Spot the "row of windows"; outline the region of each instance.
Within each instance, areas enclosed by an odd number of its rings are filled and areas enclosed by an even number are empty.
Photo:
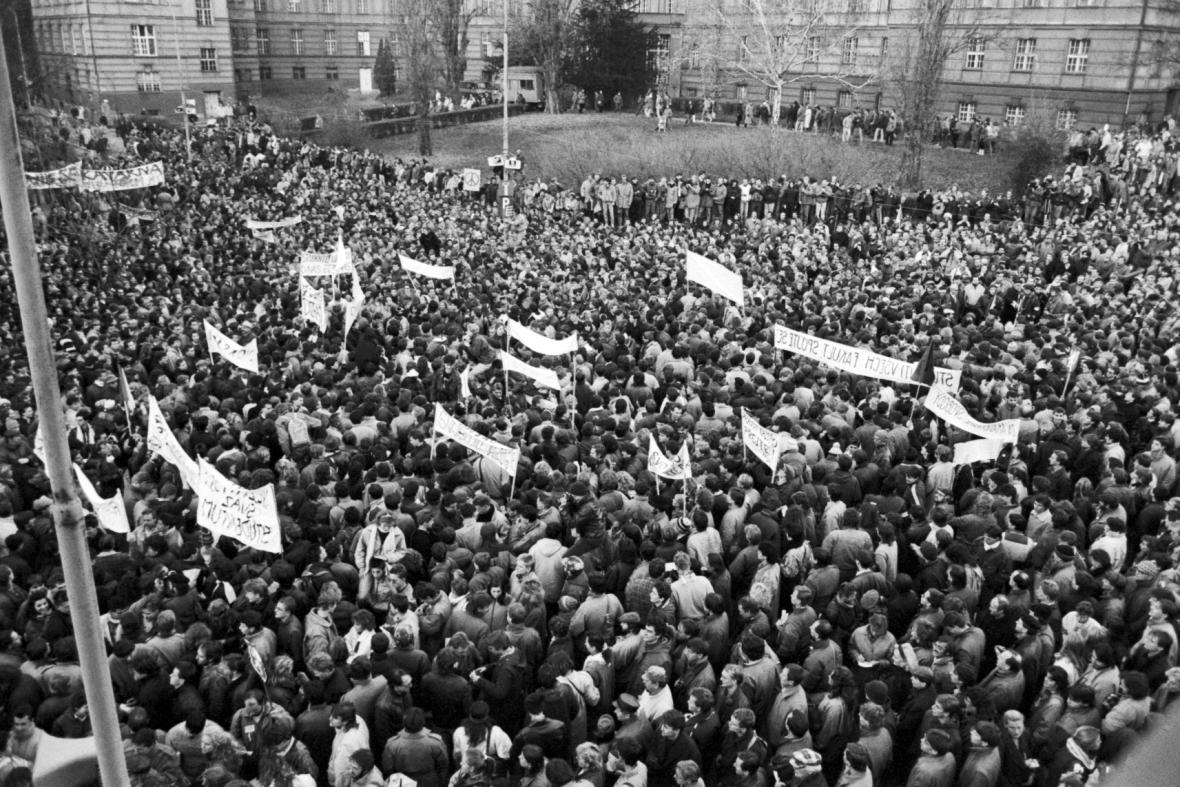
[[[1083,74],[1086,70],[1090,46],[1090,39],[1070,39],[1066,51],[1065,72],[1071,74]],[[1037,39],[1033,38],[1017,39],[1013,56],[1012,71],[1029,72],[1034,69],[1036,62]],[[968,70],[979,70],[983,69],[987,40],[980,38],[974,38],[969,41],[966,50],[964,68]]]
[[[235,82],[254,82],[254,71],[250,68],[239,68],[234,70]],[[293,66],[291,72],[291,79],[296,80],[305,80],[309,77],[305,66]],[[270,66],[259,66],[258,75],[259,80],[266,81],[274,79],[273,70]],[[335,65],[329,65],[325,67],[324,78],[328,80],[339,80],[339,68]]]
[[[307,12],[337,13],[338,10],[343,11],[343,1],[330,0],[253,0],[253,5],[255,12],[280,11],[285,7],[287,11],[292,13]],[[355,0],[352,13],[363,15],[375,13],[373,0]]]
[[[1026,117],[1026,106],[1015,104],[1005,106],[1004,125],[1011,127],[1016,127],[1022,125]],[[1077,123],[1077,110],[1068,107],[1057,110],[1055,118],[1056,128],[1060,130],[1069,130]],[[969,123],[975,120],[977,116],[977,106],[975,102],[967,101],[960,101],[957,108],[956,119],[960,122]]]
[[[259,55],[267,55],[274,54],[270,29],[263,27],[254,28],[252,36],[248,28],[234,27],[230,29],[231,47],[234,52],[245,52],[252,38]],[[374,48],[372,44],[372,35],[370,31],[356,31],[355,55],[365,57],[374,56]],[[291,28],[289,34],[290,54],[300,55],[308,54],[303,28]],[[328,29],[323,32],[323,54],[331,56],[345,53],[340,48],[336,30]],[[397,52],[399,45],[397,34],[392,34],[392,44]]]

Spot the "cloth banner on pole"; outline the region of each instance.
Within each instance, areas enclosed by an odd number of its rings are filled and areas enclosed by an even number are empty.
[[[829,367],[857,375],[907,384],[912,383],[917,362],[902,361],[861,348],[845,345],[781,326],[775,325],[775,349],[795,353],[819,362]],[[961,371],[935,366],[935,385],[957,391],[961,378]]]
[[[531,365],[519,359],[505,351],[501,350],[499,355],[506,372],[516,372],[532,379],[539,385],[560,391],[561,385],[556,372],[553,370]]]
[[[197,524],[219,535],[229,536],[253,548],[272,553],[282,553],[281,536],[273,485],[269,484],[259,489],[249,490],[227,479],[203,458],[199,460],[200,480]]]
[[[75,188],[79,186],[81,181],[81,162],[77,162],[55,170],[44,172],[26,172],[26,187],[30,190],[42,190],[62,188]]]
[[[301,252],[299,271],[301,276],[329,276],[346,275],[352,273],[355,269],[350,252],[346,249],[346,254],[342,255],[337,250],[331,253]]]
[[[307,321],[317,326],[321,332],[325,332],[327,327],[328,319],[323,290],[312,286],[306,279],[300,278],[301,307],[301,317]]]
[[[994,462],[999,456],[1005,445],[1004,440],[986,439],[975,440],[956,443],[954,447],[953,465],[971,464],[977,462]]]
[[[149,395],[149,414],[147,432],[147,442],[149,450],[160,455],[166,460],[177,467],[184,482],[194,489],[199,489],[200,473],[196,462],[184,452],[164,417],[155,397]]]
[[[81,493],[95,513],[101,526],[110,532],[130,533],[130,526],[121,490],[109,499],[102,498],[83,471],[78,465],[74,463],[73,467]]]
[[[252,219],[245,219],[247,229],[255,231],[262,231],[280,229],[291,227],[296,225],[302,222],[302,216],[296,216],[274,221],[263,221]]]
[[[980,422],[970,415],[954,393],[954,392],[935,384],[930,390],[923,402],[924,407],[933,414],[945,420],[950,424],[965,431],[980,437],[1014,443],[1018,441],[1020,426],[1019,419],[1012,419],[991,423]]]
[[[784,446],[785,439],[790,439],[789,435],[773,431],[760,425],[757,420],[746,408],[742,408],[742,437],[744,445],[756,457],[770,468],[772,472],[776,471]]]
[[[231,339],[206,320],[204,324],[206,337],[210,352],[219,354],[235,365],[252,373],[257,374],[259,370],[257,338],[245,345],[241,345]]]
[[[109,192],[144,188],[162,184],[166,181],[163,162],[156,162],[132,168],[119,170],[81,170],[80,186],[83,191]]]
[[[355,268],[352,273],[352,288],[351,293],[352,297],[350,301],[346,303],[344,317],[344,340],[346,340],[349,333],[356,320],[360,315],[365,303],[365,296],[360,284],[359,278]]]
[[[423,263],[399,253],[399,260],[401,268],[406,271],[412,273],[434,279],[443,280],[455,278],[455,268],[451,266],[442,266]]]
[[[252,236],[256,239],[269,243],[277,243],[277,239],[273,230],[252,230]]]
[[[506,318],[506,331],[510,337],[515,339],[533,351],[541,354],[553,356],[569,354],[575,352],[578,346],[578,337],[576,333],[564,339],[556,340],[548,337],[529,328],[516,320]]]
[[[687,261],[687,279],[700,284],[722,296],[734,302],[739,306],[744,306],[744,291],[741,275],[726,268],[722,265],[699,254],[686,249]]]
[[[515,478],[520,457],[520,450],[502,444],[481,435],[460,422],[444,410],[441,405],[436,404],[434,415],[434,431],[445,439],[454,441],[494,462],[507,472],[509,476]]]
[[[1068,371],[1072,373],[1077,368],[1081,355],[1080,349],[1076,348],[1071,350],[1068,356],[1066,364]]]
[[[460,398],[464,400],[471,398],[470,381],[470,367],[463,369],[460,373],[460,384],[461,388],[460,393]]]
[[[158,212],[153,210],[140,208],[135,207],[121,203],[116,203],[118,211],[126,217],[130,225],[137,225],[142,222],[148,222],[157,220],[158,216]]]
[[[118,369],[118,380],[120,393],[129,423],[135,411],[135,401],[130,389],[124,370],[120,366]]]
[[[691,462],[687,442],[683,443],[680,450],[675,457],[670,458],[664,454],[656,442],[655,437],[651,435],[649,444],[648,465],[648,470],[654,474],[661,477],[674,480],[688,480],[691,476]]]

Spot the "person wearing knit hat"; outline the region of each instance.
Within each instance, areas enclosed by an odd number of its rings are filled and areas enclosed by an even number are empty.
[[[812,749],[806,748],[795,752],[791,757],[789,763],[794,773],[794,777],[791,783],[791,787],[827,787],[827,782],[822,775],[822,757],[818,752]]]

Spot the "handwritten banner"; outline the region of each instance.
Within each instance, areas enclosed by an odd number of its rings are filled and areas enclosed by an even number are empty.
[[[786,440],[791,440],[790,435],[773,431],[762,426],[752,414],[746,409],[742,407],[742,439],[745,447],[774,472],[777,468]]]
[[[195,461],[184,452],[164,417],[156,399],[149,395],[149,413],[147,433],[147,442],[149,450],[156,453],[178,468],[181,477],[188,486],[195,489],[199,488],[199,469]]]
[[[403,270],[432,279],[443,280],[455,278],[455,268],[451,266],[441,266],[423,263],[415,260],[403,254],[399,254],[400,265]]]
[[[219,535],[228,536],[256,549],[277,554],[282,552],[281,537],[273,484],[254,490],[245,489],[222,476],[215,467],[199,458],[200,480],[197,524]]]
[[[957,465],[970,464],[977,462],[993,462],[998,458],[1006,443],[1002,440],[986,439],[979,439],[955,444],[954,449],[953,464]]]
[[[255,231],[262,231],[280,229],[291,227],[297,225],[302,222],[302,216],[296,216],[274,221],[263,221],[252,219],[245,219],[247,229]]]
[[[515,477],[520,457],[520,450],[502,444],[481,435],[451,416],[440,405],[436,404],[434,416],[434,431],[443,438],[454,441],[494,462],[507,472],[509,476]]]
[[[79,186],[81,181],[81,161],[55,170],[44,172],[26,172],[26,187],[30,190],[42,190],[62,188],[75,188]]]
[[[210,353],[219,354],[235,365],[256,375],[259,369],[257,339],[252,340],[248,345],[241,345],[231,339],[206,320],[204,323],[206,338]]]
[[[74,463],[73,467],[82,496],[92,508],[98,518],[100,526],[111,532],[130,533],[130,526],[122,493],[118,490],[112,498],[106,499],[101,497],[89,479],[78,465]]]
[[[465,168],[462,173],[463,190],[470,192],[478,192],[481,187],[481,171],[477,168]]]
[[[898,383],[912,383],[917,363],[902,361],[864,349],[842,344],[776,325],[775,330],[775,347],[780,350],[795,353],[819,362],[826,366],[857,375],[892,381]],[[960,386],[961,371],[935,367],[935,384],[953,390]]]
[[[300,278],[301,318],[317,326],[321,332],[326,331],[328,318],[323,290],[312,286],[306,279]]]
[[[980,422],[970,415],[954,393],[954,392],[935,384],[930,390],[923,402],[925,408],[933,414],[945,420],[952,425],[972,434],[993,440],[1014,443],[1018,441],[1020,426],[1020,420],[1012,419],[991,423]]]
[[[127,169],[117,170],[81,170],[80,185],[83,191],[104,192],[122,191],[161,185],[165,182],[165,173],[162,161]]]
[[[578,346],[578,337],[576,333],[564,339],[556,340],[548,337],[529,328],[516,320],[505,318],[506,332],[512,338],[520,342],[533,351],[545,355],[553,356],[567,354],[575,352]]]
[[[687,279],[700,284],[741,306],[744,306],[744,291],[741,275],[726,268],[718,263],[692,251],[686,251]]]
[[[666,457],[652,435],[649,442],[648,470],[658,476],[669,479],[678,480],[685,480],[691,477],[691,464],[687,442],[683,443],[680,450],[675,457]]]

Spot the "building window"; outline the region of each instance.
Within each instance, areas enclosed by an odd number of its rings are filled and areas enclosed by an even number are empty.
[[[805,61],[809,63],[818,63],[821,46],[819,36],[809,36],[806,41],[805,56]]]
[[[369,0],[357,0],[357,13],[360,14],[366,14],[366,15],[371,13],[371,8]]]
[[[245,52],[248,48],[248,44],[249,34],[247,29],[240,27],[231,27],[230,33],[231,37],[231,50],[234,52]]]
[[[339,74],[337,66],[333,65],[326,66],[326,79],[331,80],[339,80]]]
[[[841,62],[843,66],[855,66],[857,57],[858,40],[858,36],[849,36],[844,38],[842,43]]]
[[[267,4],[267,0],[254,0],[254,8],[255,12],[266,12],[268,9]]]
[[[882,37],[880,49],[880,64],[884,65],[888,57],[889,41],[889,37]]]
[[[1058,110],[1056,117],[1056,128],[1059,130],[1069,130],[1077,123],[1077,114],[1076,110],[1068,108]]]
[[[322,0],[322,9],[323,13],[336,13],[336,0]]]
[[[154,32],[154,26],[150,25],[131,25],[131,33],[133,41],[133,51],[135,56],[146,57],[153,57],[157,55],[156,40]]]
[[[986,43],[983,38],[973,38],[969,40],[966,52],[965,68],[969,70],[980,70],[983,68]]]
[[[970,122],[974,120],[976,113],[976,104],[972,101],[962,101],[958,103],[957,120],[960,122]]]
[[[301,0],[288,0],[288,8],[289,12],[296,13],[301,10]]]
[[[235,69],[235,82],[249,82],[253,81],[253,73],[251,68],[243,68],[241,69]]]
[[[1014,127],[1024,124],[1024,108],[1019,104],[1010,104],[1004,108],[1004,125]]]
[[[1039,8],[1042,4],[1041,0],[1021,0],[1022,7],[1027,8]]]
[[[1088,52],[1090,44],[1089,39],[1070,39],[1068,46],[1066,65],[1066,73],[1080,74],[1085,72],[1088,58]]]
[[[269,66],[259,66],[259,78],[264,81],[269,80],[273,78],[272,68]]]
[[[292,29],[290,37],[292,53],[296,55],[304,55],[304,46],[303,29],[296,29]]]
[[[255,34],[257,49],[259,55],[270,55],[270,43],[269,30],[266,28],[256,28]]]
[[[209,73],[218,71],[216,48],[200,48],[200,71]]]
[[[357,56],[367,57],[371,55],[370,38],[370,31],[357,31]]]
[[[402,53],[402,43],[400,39],[400,33],[397,31],[391,31],[388,38],[389,44],[392,54],[397,55]],[[498,47],[496,51],[501,51]]]
[[[70,43],[70,53],[77,56],[79,50],[78,43],[78,35],[75,31],[74,25],[70,25],[69,35]]]
[[[653,34],[648,36],[646,55],[646,62],[649,73],[660,79],[667,77],[670,69],[670,34]]]
[[[838,92],[837,97],[837,107],[844,109],[850,109],[853,105],[853,95],[851,91],[843,90]]]
[[[139,92],[161,92],[161,81],[158,73],[152,70],[144,70],[137,73],[137,88]]]
[[[336,32],[330,29],[325,31],[324,38],[324,50],[326,55],[337,55],[337,45]]]
[[[212,0],[195,0],[196,20],[198,26],[213,26],[213,21]]]
[[[801,104],[805,106],[815,103],[816,96],[816,92],[814,88],[802,88],[801,93]]]
[[[306,80],[306,71],[305,67],[301,66],[294,66],[292,69],[292,78],[295,80]]]
[[[1013,65],[1013,70],[1024,72],[1032,71],[1035,63],[1036,38],[1017,39]]]

